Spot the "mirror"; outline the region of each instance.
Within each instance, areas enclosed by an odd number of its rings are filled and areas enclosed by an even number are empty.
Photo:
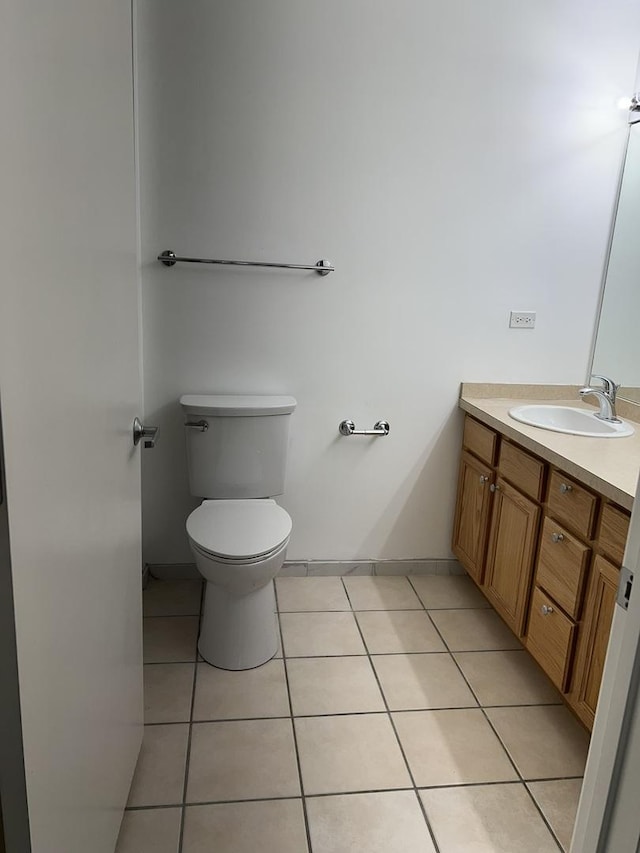
[[[621,384],[618,394],[621,398],[640,403],[640,245],[638,230],[640,223],[640,122],[630,126],[629,139],[606,274],[592,363],[592,372],[610,377]]]

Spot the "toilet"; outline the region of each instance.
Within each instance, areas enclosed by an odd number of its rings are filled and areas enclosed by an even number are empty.
[[[190,492],[205,500],[187,517],[186,530],[198,570],[207,582],[198,648],[204,660],[217,667],[229,670],[241,670],[257,667],[274,657],[278,648],[278,631],[273,580],[283,565],[292,528],[291,516],[272,499],[283,493],[291,415],[296,406],[296,400],[289,396],[185,395],[179,400],[184,413]]]

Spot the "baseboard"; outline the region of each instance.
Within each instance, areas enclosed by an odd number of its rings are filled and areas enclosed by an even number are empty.
[[[378,576],[437,575],[455,575],[466,574],[456,559],[424,559],[420,560],[345,561],[285,561],[279,577],[304,577],[372,575]],[[151,577],[164,580],[199,579],[200,575],[194,563],[181,563],[177,564],[146,564]]]
[[[202,579],[194,563],[175,563],[173,564],[146,564],[150,574],[153,578],[161,580],[179,580]]]
[[[279,576],[289,576],[300,577],[373,575],[378,576],[443,575],[464,574],[464,570],[455,559],[425,559],[419,560],[346,561],[286,561]]]

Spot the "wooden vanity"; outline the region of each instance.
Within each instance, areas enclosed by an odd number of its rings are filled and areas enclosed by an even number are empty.
[[[609,495],[594,487],[592,478],[582,475],[567,461],[571,474],[564,471],[558,453],[533,452],[526,431],[521,445],[512,431],[488,417],[489,424],[466,413],[464,427],[452,545],[454,553],[483,593],[564,696],[565,701],[588,729],[592,728],[613,614],[630,513]]]

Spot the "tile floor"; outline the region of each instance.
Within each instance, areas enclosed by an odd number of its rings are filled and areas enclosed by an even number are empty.
[[[263,667],[239,673],[218,670],[197,659],[196,643],[201,602],[200,582],[151,582],[145,593],[145,737],[116,853],[419,853],[544,853],[568,849],[588,746],[588,736],[562,704],[558,694],[466,576],[433,576],[282,577],[276,584],[283,652]]]

